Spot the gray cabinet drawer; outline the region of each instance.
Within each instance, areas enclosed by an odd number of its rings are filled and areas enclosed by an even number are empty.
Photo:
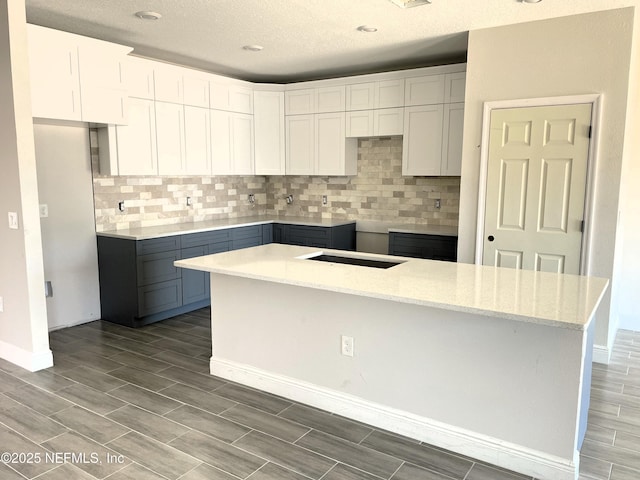
[[[141,317],[180,307],[182,304],[182,283],[180,279],[176,279],[170,281],[158,283],[152,285],[142,286],[138,288],[138,315]]]
[[[262,238],[262,225],[251,225],[249,226],[233,228],[231,231],[231,236],[232,240],[239,240],[247,238],[256,237]]]
[[[214,243],[224,242],[230,240],[230,229],[215,230],[215,231],[182,235],[181,244],[182,248],[187,248],[195,246],[206,245]]]
[[[139,286],[176,279],[180,277],[180,273],[178,268],[174,266],[174,262],[180,259],[180,255],[179,251],[171,251],[167,252],[157,253],[137,256],[137,284]]]
[[[181,247],[180,236],[173,236],[169,237],[166,237],[136,241],[136,253],[139,255],[143,255],[174,250],[179,250]]]

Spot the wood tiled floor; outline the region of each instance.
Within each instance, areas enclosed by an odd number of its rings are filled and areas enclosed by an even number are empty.
[[[0,452],[32,453],[32,460],[0,465],[0,479],[79,480],[97,479],[264,480],[506,480],[531,479],[353,421],[213,377],[208,374],[210,343],[209,313],[206,309],[136,330],[100,321],[50,333],[56,366],[33,374],[0,359]],[[640,478],[640,333],[619,332],[611,366],[595,365],[588,433],[582,450],[581,475],[582,480],[623,480]]]

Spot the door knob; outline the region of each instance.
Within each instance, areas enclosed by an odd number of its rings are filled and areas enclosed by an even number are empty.
[[[493,235],[489,235],[487,239],[489,242],[493,242],[495,238],[494,237]]]

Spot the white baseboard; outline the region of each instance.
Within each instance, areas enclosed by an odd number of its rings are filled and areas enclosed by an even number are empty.
[[[53,356],[51,350],[49,349],[39,352],[31,352],[11,344],[1,341],[0,342],[0,357],[27,370],[33,372],[53,366]]]
[[[210,362],[211,374],[343,416],[409,437],[458,453],[543,480],[574,480],[578,479],[579,463],[579,455],[576,451],[572,460],[551,455],[498,439],[372,402],[320,386],[264,371],[253,367],[222,359],[211,357]]]
[[[610,363],[611,351],[604,345],[593,345],[593,362],[607,365]]]

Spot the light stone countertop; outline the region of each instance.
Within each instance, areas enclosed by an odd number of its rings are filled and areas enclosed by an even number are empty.
[[[316,219],[304,217],[254,216],[229,219],[214,220],[145,227],[97,232],[98,236],[135,240],[142,240],[194,233],[198,233],[236,227],[274,223],[291,224],[313,226],[332,227],[355,223],[353,220],[344,220]]]
[[[578,330],[586,329],[608,286],[608,280],[603,278],[567,275],[400,257],[275,244],[255,247],[174,262],[178,267],[356,295],[488,316]],[[382,269],[315,261],[303,259],[321,252],[343,256],[404,262],[389,269]]]

